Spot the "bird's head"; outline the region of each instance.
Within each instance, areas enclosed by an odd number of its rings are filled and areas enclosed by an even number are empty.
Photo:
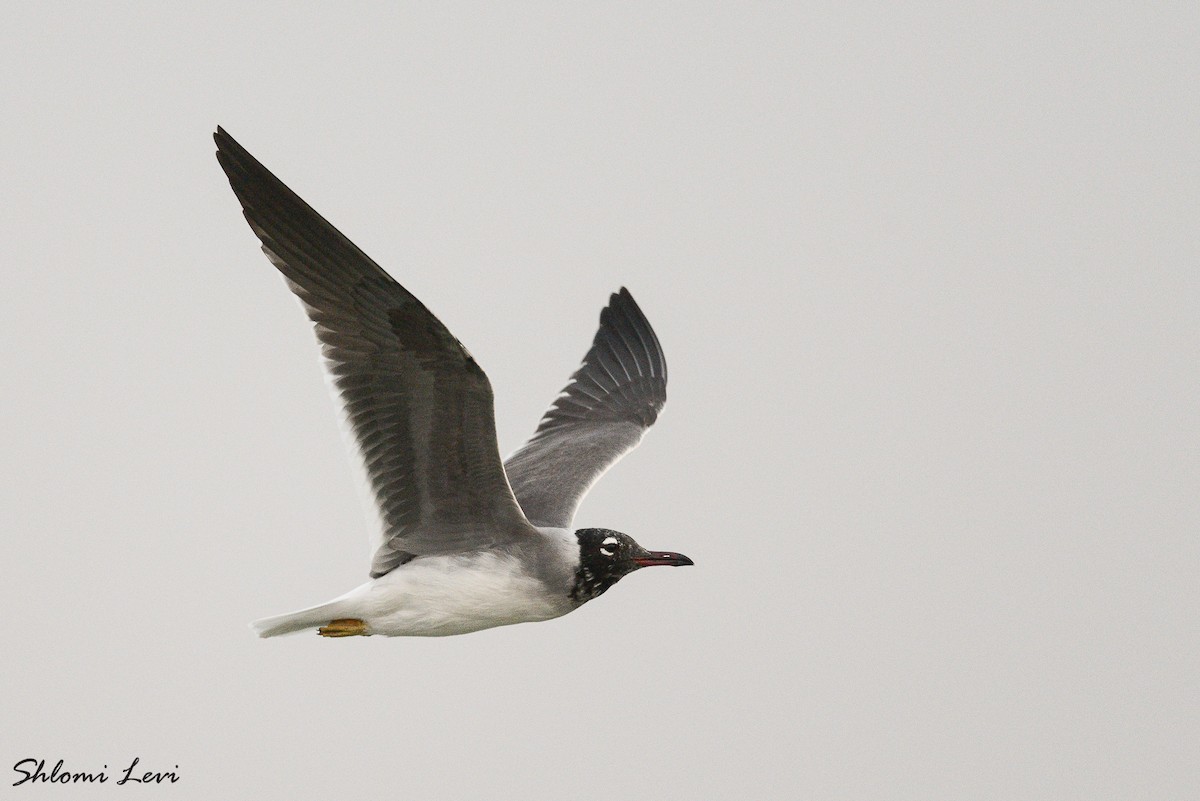
[[[640,568],[652,566],[682,566],[694,564],[691,559],[679,553],[660,551],[650,551],[642,547],[631,537],[623,533],[606,529],[591,528],[577,530],[575,534],[579,544],[580,558],[571,597],[580,604],[600,595],[624,576]]]

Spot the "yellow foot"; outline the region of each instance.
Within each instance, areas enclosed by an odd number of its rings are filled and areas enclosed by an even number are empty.
[[[353,619],[340,619],[332,620],[329,624],[318,629],[318,635],[326,637],[369,636],[364,621],[351,618]]]

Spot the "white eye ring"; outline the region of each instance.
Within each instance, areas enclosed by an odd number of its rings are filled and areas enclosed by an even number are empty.
[[[600,551],[603,555],[611,557],[616,554],[618,547],[618,540],[614,537],[607,537],[601,544]]]

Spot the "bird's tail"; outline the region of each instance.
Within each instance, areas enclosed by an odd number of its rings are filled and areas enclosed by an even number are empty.
[[[264,638],[293,633],[308,629],[313,629],[330,623],[331,621],[345,616],[341,597],[340,598],[333,601],[306,609],[254,621],[250,626],[259,636]]]

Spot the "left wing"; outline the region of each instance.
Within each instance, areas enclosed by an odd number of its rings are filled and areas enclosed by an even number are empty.
[[[504,463],[508,478],[526,517],[535,525],[569,528],[578,505],[590,487],[613,464],[639,443],[649,427],[655,422],[666,401],[667,366],[657,335],[627,289],[611,295],[609,304],[600,314],[600,327],[582,364],[542,419],[533,437]]]

